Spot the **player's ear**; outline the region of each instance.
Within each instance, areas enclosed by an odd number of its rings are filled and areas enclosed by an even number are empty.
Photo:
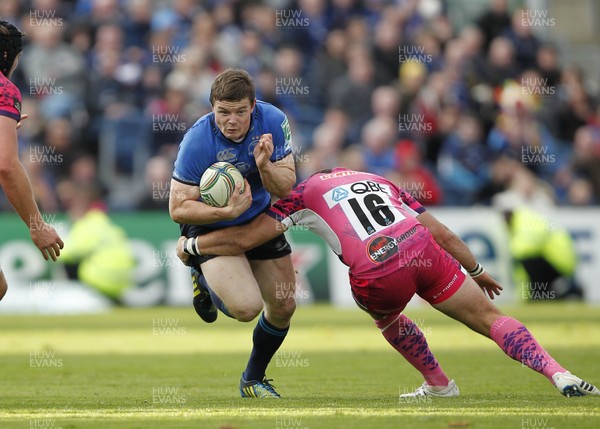
[[[252,111],[253,111],[255,107],[256,103],[256,99],[255,97],[252,103],[251,110]]]

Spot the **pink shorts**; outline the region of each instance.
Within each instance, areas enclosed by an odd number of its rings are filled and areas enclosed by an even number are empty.
[[[352,293],[356,302],[362,309],[379,314],[388,314],[402,311],[411,299],[415,293],[431,304],[438,304],[448,299],[460,288],[466,277],[466,272],[459,262],[435,242],[434,238],[430,234],[429,241],[423,250],[415,253],[415,257],[411,260],[402,262],[397,270],[380,278],[370,279],[359,279],[350,274],[350,281]],[[411,249],[405,249],[407,254]]]

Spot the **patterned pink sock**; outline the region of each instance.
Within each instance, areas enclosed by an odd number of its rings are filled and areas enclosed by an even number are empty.
[[[424,335],[417,325],[412,322],[409,318],[401,314],[401,315],[393,315],[377,321],[376,324],[388,342],[415,368],[422,374],[426,382],[431,386],[448,386],[449,380],[430,350]]]
[[[552,382],[552,376],[557,372],[566,372],[567,370],[560,366],[536,340],[523,324],[514,318],[504,316],[497,319],[492,326],[490,330],[490,336],[509,357],[522,363],[535,371],[544,375]]]

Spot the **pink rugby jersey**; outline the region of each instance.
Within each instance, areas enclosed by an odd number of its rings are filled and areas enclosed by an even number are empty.
[[[7,78],[0,72],[0,115],[14,119],[18,122],[21,118],[21,94],[17,87]]]
[[[382,276],[408,265],[412,259],[417,258],[427,244],[429,233],[418,221],[415,217],[425,211],[424,207],[408,193],[398,188],[391,182],[377,175],[338,168],[329,173],[317,173],[298,185],[289,197],[278,200],[267,213],[288,227],[292,225],[303,225],[322,237],[350,270],[355,277],[368,279]]]

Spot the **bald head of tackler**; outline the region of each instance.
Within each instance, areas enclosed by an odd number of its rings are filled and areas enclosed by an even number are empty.
[[[10,72],[17,57],[22,50],[22,39],[24,35],[12,24],[6,21],[0,20],[0,71],[5,77],[9,77]]]

